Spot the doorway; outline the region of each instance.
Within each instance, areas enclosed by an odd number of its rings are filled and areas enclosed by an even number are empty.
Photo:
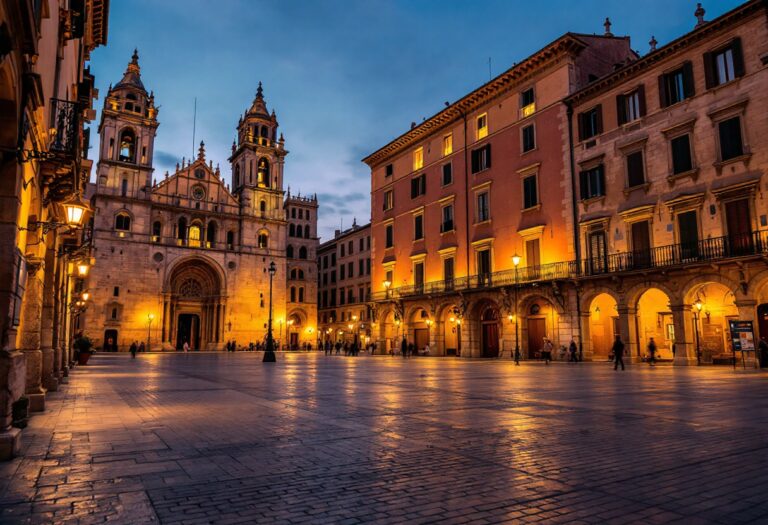
[[[482,319],[482,330],[481,334],[482,338],[482,357],[487,357],[492,358],[499,357],[499,341],[498,318],[498,312],[491,307],[484,312]]]
[[[650,222],[648,221],[640,221],[631,224],[632,260],[633,268],[637,269],[650,267],[651,263]]]
[[[298,336],[299,334],[295,332],[291,332],[289,335],[289,340],[290,350],[294,350],[298,349]]]
[[[529,318],[527,322],[528,334],[528,359],[534,359],[538,358],[540,354],[539,350],[543,345],[543,338],[546,337],[546,320],[543,318]]]
[[[750,214],[749,200],[745,199],[738,200],[725,203],[727,229],[731,255],[748,255],[752,253],[752,232]]]
[[[104,351],[114,352],[118,352],[118,331],[114,329],[105,330],[103,347],[102,347]]]
[[[199,345],[200,339],[199,335],[200,323],[200,317],[196,314],[183,313],[178,316],[176,346],[177,350],[181,350],[185,342],[188,342],[192,350],[200,350]]]
[[[414,328],[414,343],[416,347],[416,351],[417,353],[425,348],[429,340],[429,328]]]

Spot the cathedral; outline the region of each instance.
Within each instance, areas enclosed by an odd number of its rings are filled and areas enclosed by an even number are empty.
[[[230,158],[232,187],[225,183],[218,165],[207,159],[202,141],[196,159],[176,165],[175,171],[158,180],[153,176],[154,141],[159,124],[154,94],[144,88],[137,55],[135,51],[122,80],[107,92],[99,126],[100,146],[96,182],[89,188],[93,210],[92,253],[95,263],[88,278],[89,304],[80,327],[104,350],[127,350],[132,341],[144,342],[148,350],[180,350],[186,343],[194,350],[221,350],[229,340],[240,346],[265,342],[268,324],[271,262],[276,266],[271,285],[273,312],[273,335],[283,348],[301,348],[316,341],[317,295],[316,257],[318,204],[316,196],[304,197],[284,192],[285,139],[278,132],[277,114],[268,111],[261,84],[252,103],[239,120]]]

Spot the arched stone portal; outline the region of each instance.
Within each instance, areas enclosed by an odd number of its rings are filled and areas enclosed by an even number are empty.
[[[168,349],[181,349],[186,341],[194,350],[216,350],[220,348],[223,338],[223,319],[225,318],[224,289],[222,275],[213,262],[196,257],[183,260],[176,264],[169,273],[164,291],[163,334],[164,347]]]

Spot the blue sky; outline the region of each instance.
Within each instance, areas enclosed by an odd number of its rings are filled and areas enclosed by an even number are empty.
[[[293,192],[317,193],[320,199],[320,235],[327,240],[342,223],[346,229],[356,216],[359,224],[370,218],[370,173],[360,159],[443,107],[443,101],[454,101],[489,79],[489,57],[494,77],[565,32],[602,33],[604,17],[611,17],[614,35],[631,35],[633,48],[645,55],[651,35],[662,45],[694,28],[696,2],[676,0],[640,0],[633,2],[598,0],[485,1],[427,0],[279,0],[112,0],[110,7],[108,45],[94,51],[91,64],[102,94],[121,78],[134,47],[138,47],[144,85],[155,92],[161,122],[156,141],[155,166],[158,179],[184,156],[188,158],[193,154],[192,131],[193,103],[197,96],[197,141],[204,139],[208,158],[221,165],[225,179],[231,178],[227,160],[239,115],[251,104],[258,82],[262,80],[268,107],[275,110],[290,153],[286,161],[286,182]],[[708,21],[742,3],[736,0],[705,1]],[[104,99],[95,102],[99,111]]]

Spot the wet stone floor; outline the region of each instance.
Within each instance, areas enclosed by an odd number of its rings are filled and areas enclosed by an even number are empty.
[[[712,368],[631,365],[623,374],[604,363],[544,365],[459,359],[280,355],[277,365],[263,365],[260,354],[196,354],[126,356],[97,354],[88,366],[76,368],[60,391],[48,395],[46,412],[33,417],[23,435],[23,456],[0,465],[0,523],[409,523],[725,523],[768,522],[768,374]]]

